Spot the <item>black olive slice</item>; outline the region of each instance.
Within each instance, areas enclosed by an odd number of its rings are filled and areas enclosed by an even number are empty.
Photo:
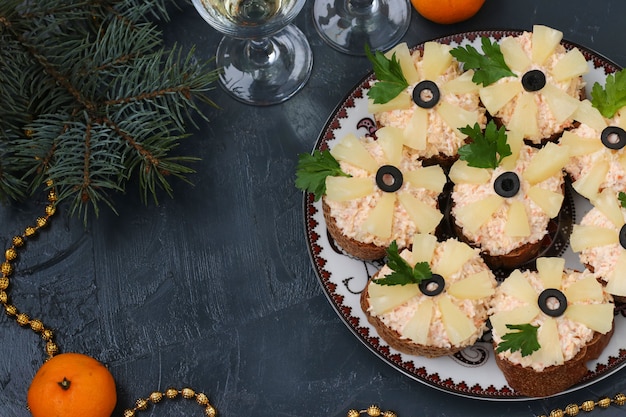
[[[626,224],[622,226],[619,232],[619,242],[622,247],[626,249]]]
[[[553,317],[557,317],[562,315],[565,311],[567,307],[567,299],[563,292],[557,289],[550,288],[543,291],[538,298],[538,305],[541,310],[547,315]]]
[[[390,165],[382,165],[378,170],[376,174],[376,184],[382,191],[387,192],[394,192],[398,190],[402,187],[403,181],[403,176],[400,170],[394,166]]]
[[[613,126],[609,126],[604,129],[601,134],[601,142],[606,148],[614,150],[618,150],[626,146],[626,131],[619,127]]]
[[[542,71],[538,70],[530,70],[523,75],[522,80],[522,85],[525,90],[529,92],[533,92],[541,90],[546,84],[546,79],[545,75]]]
[[[436,84],[433,81],[425,80],[418,83],[413,90],[413,101],[421,108],[428,109],[432,108],[439,102],[440,98],[440,91]]]
[[[519,192],[520,188],[520,181],[519,176],[514,172],[508,171],[499,175],[494,182],[494,191],[500,196],[505,198],[509,198],[515,196]]]
[[[445,280],[441,275],[437,274],[432,274],[431,277],[423,280],[418,284],[419,288],[424,295],[429,296],[435,296],[441,293],[445,288]]]

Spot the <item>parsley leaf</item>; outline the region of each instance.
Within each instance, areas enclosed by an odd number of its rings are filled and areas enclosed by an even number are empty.
[[[502,342],[499,343],[495,352],[503,352],[509,350],[513,352],[520,350],[523,357],[530,355],[541,348],[537,338],[537,331],[540,326],[534,326],[530,324],[526,324],[512,325],[508,324],[505,326],[509,329],[518,331],[506,333],[506,334],[502,336]]]
[[[387,264],[393,271],[392,273],[382,278],[376,279],[373,281],[377,284],[382,285],[395,285],[418,284],[423,280],[431,277],[432,275],[428,262],[419,262],[413,267],[400,256],[398,250],[397,244],[394,240],[387,250],[388,259]]]
[[[399,62],[394,52],[390,60],[382,52],[378,51],[372,52],[366,43],[365,48],[366,56],[373,65],[373,69],[378,82],[374,83],[367,94],[369,98],[373,99],[373,103],[380,104],[387,103],[397,96],[405,89],[409,86],[408,82],[404,76]]]
[[[321,151],[316,150],[311,154],[300,154],[296,172],[296,177],[295,184],[297,188],[315,194],[315,201],[319,200],[326,191],[326,177],[331,176],[350,176],[342,171],[339,163],[331,154],[328,150]]]
[[[626,208],[626,193],[622,192],[619,192],[618,195],[618,199],[620,203],[621,207]]]
[[[484,55],[471,45],[467,45],[465,48],[460,46],[453,49],[449,52],[460,62],[462,62],[465,70],[474,69],[474,74],[472,80],[475,84],[480,84],[487,86],[502,78],[510,76],[516,76],[510,69],[506,63],[503,55],[497,42],[491,43],[490,39],[486,37],[482,37],[481,42]]]
[[[469,166],[479,168],[496,168],[505,157],[512,154],[510,146],[507,143],[506,131],[504,127],[497,128],[495,122],[491,121],[487,124],[484,134],[477,122],[473,127],[467,126],[458,130],[470,137],[472,141],[460,147],[458,151],[460,159],[466,161]]]
[[[622,70],[616,73],[606,76],[605,86],[603,88],[597,81],[593,86],[591,93],[592,100],[592,105],[599,110],[602,115],[607,118],[612,118],[616,112],[626,105],[626,70]]]

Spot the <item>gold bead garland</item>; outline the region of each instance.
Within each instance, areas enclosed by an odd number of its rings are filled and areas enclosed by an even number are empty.
[[[56,210],[57,194],[52,188],[47,195],[48,203],[45,209],[45,216],[36,218],[35,226],[27,226],[24,230],[23,234],[14,236],[12,240],[12,246],[5,251],[5,260],[0,266],[0,302],[4,308],[8,316],[14,318],[19,325],[23,327],[29,326],[34,332],[40,334],[46,343],[45,348],[48,358],[52,357],[60,351],[54,340],[54,333],[49,329],[45,328],[42,321],[37,319],[32,319],[26,314],[19,311],[15,305],[10,302],[7,291],[10,285],[10,277],[14,271],[13,263],[18,259],[18,251],[24,247],[27,238],[34,236],[40,229],[45,227],[48,223],[49,218],[55,214]],[[49,182],[48,186],[53,186]]]
[[[48,204],[45,209],[45,216],[36,218],[35,226],[29,226],[25,228],[23,234],[14,236],[12,240],[12,246],[5,251],[5,259],[0,266],[0,302],[8,316],[14,318],[19,325],[23,327],[29,326],[34,332],[40,334],[46,343],[45,350],[49,359],[59,352],[58,346],[54,341],[54,334],[52,330],[45,327],[42,321],[38,319],[31,319],[27,314],[20,312],[15,305],[11,304],[7,291],[10,285],[10,277],[14,271],[13,263],[18,259],[18,250],[24,247],[27,238],[34,236],[39,230],[47,225],[50,217],[56,213],[57,194],[52,188],[48,194]],[[195,399],[195,402],[204,407],[204,416],[209,417],[217,417],[217,411],[209,402],[208,397],[202,393],[196,393],[192,388],[184,388],[180,390],[169,388],[163,393],[157,391],[152,393],[148,398],[136,400],[135,407],[124,411],[123,417],[135,417],[137,412],[146,410],[150,403],[155,404],[159,403],[163,398],[174,399],[180,396],[185,399]],[[53,183],[48,181],[47,186],[52,187]]]
[[[596,406],[600,408],[605,409],[614,404],[620,406],[626,405],[626,395],[622,393],[617,393],[612,399],[609,397],[602,397],[597,401],[589,400],[585,401],[579,405],[577,404],[570,404],[565,407],[565,410],[557,409],[552,410],[548,415],[542,415],[538,417],[563,417],[567,416],[572,417],[577,416],[581,410],[585,412],[590,412],[594,410]]]
[[[397,414],[394,412],[389,410],[387,411],[381,411],[380,407],[376,405],[370,405],[367,409],[359,411],[355,409],[350,409],[347,414],[347,417],[358,417],[362,414],[366,414],[371,417],[397,417]]]
[[[125,410],[122,417],[136,417],[138,411],[146,411],[150,404],[156,404],[162,401],[163,397],[171,400],[176,399],[179,395],[186,399],[194,399],[197,404],[204,407],[204,413],[206,417],[217,417],[217,410],[211,405],[207,396],[202,393],[196,393],[192,388],[183,388],[181,391],[174,388],[168,388],[164,393],[157,391],[153,392],[146,398],[142,398],[137,400],[134,408]]]

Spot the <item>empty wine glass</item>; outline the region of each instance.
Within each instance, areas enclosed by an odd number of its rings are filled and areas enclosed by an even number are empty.
[[[221,69],[220,83],[231,96],[245,103],[255,105],[269,105],[282,102],[291,97],[305,85],[309,78],[313,61],[311,48],[306,37],[298,28],[291,24],[307,0],[193,0],[193,4],[202,17],[215,29],[225,35],[219,43],[215,58],[217,67]]]
[[[345,53],[355,55],[365,55],[365,44],[369,45],[372,50],[387,50],[399,42],[406,32],[410,23],[411,11],[409,0],[315,0],[313,8],[313,16],[316,29],[326,43],[338,50]]]

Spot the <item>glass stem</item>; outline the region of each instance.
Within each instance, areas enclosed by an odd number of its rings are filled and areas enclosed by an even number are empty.
[[[245,53],[250,63],[252,63],[254,67],[261,68],[266,67],[276,60],[276,52],[272,43],[269,38],[262,38],[258,39],[252,39],[248,41],[246,48]]]
[[[357,15],[365,15],[370,14],[374,11],[378,9],[378,0],[347,0],[348,9],[352,14]]]

